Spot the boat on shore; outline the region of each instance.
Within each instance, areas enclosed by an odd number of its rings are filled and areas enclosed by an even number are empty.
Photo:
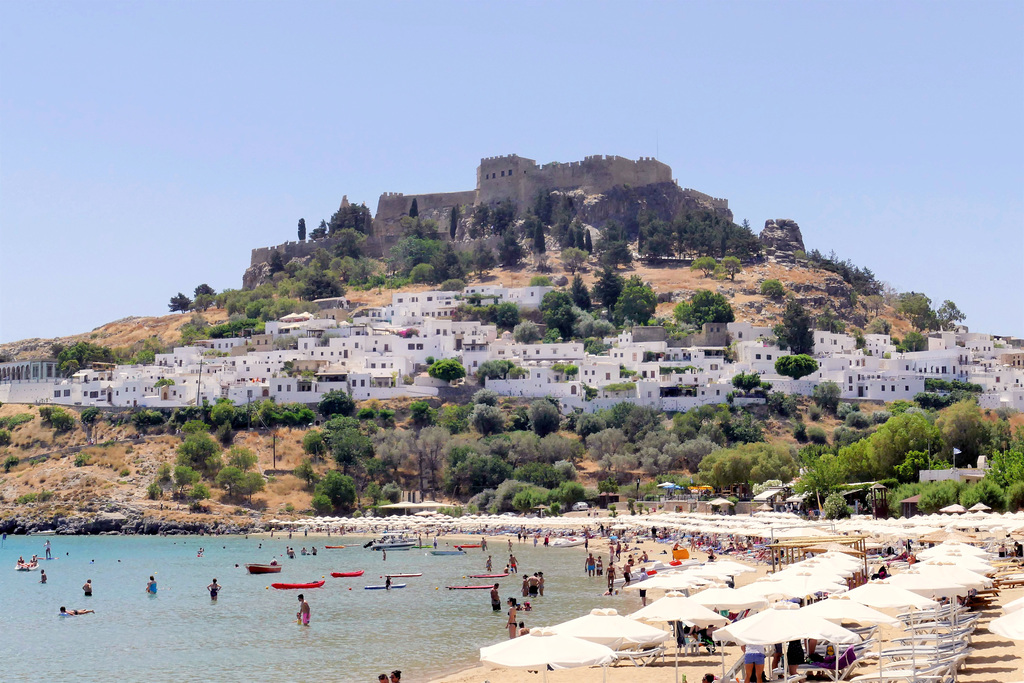
[[[246,564],[245,566],[249,574],[263,574],[280,573],[283,565],[252,564]]]
[[[324,579],[318,582],[298,583],[272,583],[271,587],[281,590],[294,589],[310,589],[321,588],[325,583]]]
[[[331,576],[335,578],[341,578],[358,577],[364,575],[364,570],[357,570],[359,571],[345,572],[332,572]]]

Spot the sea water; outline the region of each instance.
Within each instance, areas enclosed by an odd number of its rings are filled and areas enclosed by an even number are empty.
[[[606,577],[587,578],[582,548],[560,549],[512,542],[521,574],[499,579],[503,611],[492,612],[487,590],[448,591],[446,585],[482,585],[494,580],[467,578],[469,574],[501,573],[509,557],[507,536],[488,536],[489,550],[468,549],[465,556],[434,556],[422,549],[382,553],[362,548],[366,538],[350,536],[313,537],[262,534],[245,537],[126,537],[8,536],[0,556],[0,680],[38,679],[90,681],[231,681],[278,680],[375,681],[377,674],[400,668],[403,681],[424,681],[450,670],[479,663],[479,648],[507,639],[505,599],[521,596],[522,574],[544,571],[545,597],[528,598],[535,609],[519,614],[527,627],[548,626],[583,615],[594,607],[613,607],[626,614],[640,607],[635,595],[604,596]],[[15,572],[17,557],[43,556],[45,540],[51,541],[53,561],[40,561],[49,581],[40,585],[40,572]],[[384,584],[383,573],[423,573],[422,577],[393,579],[407,588],[389,591],[363,589],[365,585]],[[313,611],[310,628],[296,625],[297,595],[303,592]],[[248,575],[245,563],[268,563],[275,558],[284,566],[280,574]],[[323,589],[279,590],[268,588],[272,582],[302,583],[327,580]],[[59,619],[61,605],[71,609],[94,609],[95,614]],[[218,601],[212,602],[206,588],[215,577],[222,586]],[[330,572],[366,570],[359,578],[331,578]],[[151,574],[159,587],[155,597],[145,592]],[[93,597],[83,597],[82,584],[92,579]],[[302,546],[318,548],[318,556],[300,556]],[[283,556],[287,544],[296,549],[295,560]],[[493,557],[493,573],[484,569],[488,554]],[[324,550],[324,543],[350,547]],[[446,549],[446,538],[440,537],[439,549]]]

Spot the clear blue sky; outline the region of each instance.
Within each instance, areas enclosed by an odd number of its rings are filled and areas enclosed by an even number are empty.
[[[1020,2],[545,3],[219,2],[11,2],[0,3],[0,341],[81,332],[123,316],[165,314],[169,297],[205,281],[217,289],[240,287],[250,248],[293,239],[299,216],[313,227],[337,208],[343,194],[374,207],[381,191],[421,192],[472,189],[479,157],[515,153],[545,162],[577,160],[588,154],[655,155],[671,165],[680,183],[728,199],[738,221],[793,218],[802,228],[807,246],[851,259],[899,288],[957,302],[974,330],[1024,336],[1024,131],[1024,5]]]

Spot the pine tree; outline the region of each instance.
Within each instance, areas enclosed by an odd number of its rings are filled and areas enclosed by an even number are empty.
[[[456,236],[460,211],[460,207],[457,205],[452,208],[450,216],[450,224],[449,229],[450,237],[453,241],[456,237]]]
[[[789,298],[784,313],[782,322],[775,329],[777,338],[786,345],[794,355],[801,354],[811,354],[814,345],[812,324],[810,316],[801,304],[793,298]]]
[[[574,304],[579,308],[585,311],[589,311],[591,307],[591,301],[589,292],[581,276],[577,273],[573,278],[569,292]]]
[[[304,218],[300,218],[298,222],[298,241],[305,241],[306,237],[306,226]]]
[[[418,217],[418,203],[417,198],[414,197],[412,200],[412,204],[409,210],[409,217],[414,218]]]

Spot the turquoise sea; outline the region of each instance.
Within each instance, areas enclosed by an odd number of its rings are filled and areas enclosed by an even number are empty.
[[[478,662],[479,648],[507,639],[505,612],[492,613],[487,590],[449,591],[444,586],[482,584],[489,581],[462,577],[483,572],[487,553],[493,556],[495,573],[500,573],[508,557],[507,537],[489,537],[489,551],[468,550],[466,556],[431,556],[427,550],[391,551],[384,562],[380,553],[361,548],[366,538],[351,536],[256,536],[248,537],[124,537],[8,536],[0,556],[0,680],[153,681],[230,681],[277,680],[376,681],[376,674],[400,668],[403,681],[422,681]],[[635,596],[603,597],[604,578],[586,578],[582,549],[533,548],[532,543],[514,543],[521,573],[545,572],[546,596],[531,600],[535,610],[521,615],[528,627],[547,626],[582,615],[594,607],[614,607],[627,614],[640,606]],[[55,560],[42,562],[49,581],[41,585],[39,572],[17,572],[14,568],[18,556],[43,555],[43,542],[50,539]],[[390,592],[363,590],[364,585],[383,583],[384,573],[423,572],[423,577],[402,579],[408,587]],[[248,575],[244,563],[267,563],[275,556],[285,567],[279,575]],[[299,591],[267,589],[271,582],[309,582],[327,578],[323,589]],[[297,594],[303,592],[312,608],[312,623],[307,629],[296,624]],[[502,599],[521,596],[521,578],[500,578]],[[97,614],[68,618],[57,617],[61,604],[70,609],[95,609]],[[215,576],[224,589],[214,603],[205,588]],[[329,572],[365,569],[363,577],[336,579]],[[156,577],[159,592],[153,598],[144,591],[150,574]],[[298,556],[301,547],[318,546],[318,556]],[[94,596],[85,599],[81,586],[92,578]],[[296,559],[281,557],[289,544],[297,550]],[[353,547],[324,551],[323,543]]]

